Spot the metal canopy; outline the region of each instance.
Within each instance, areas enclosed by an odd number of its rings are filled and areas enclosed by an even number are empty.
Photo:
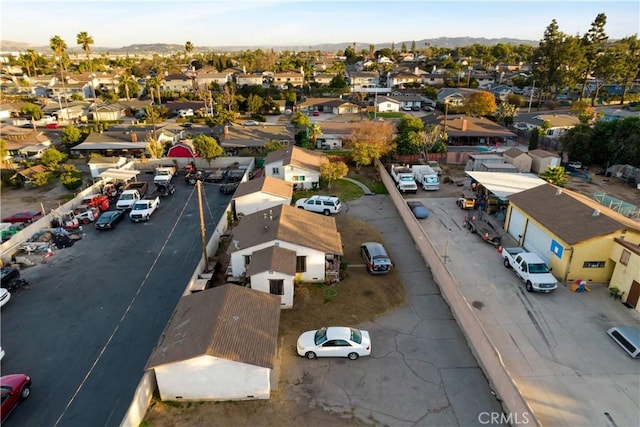
[[[127,181],[135,178],[141,172],[137,170],[128,170],[111,168],[106,170],[99,175],[100,178],[109,178]]]
[[[473,171],[467,171],[466,174],[484,186],[490,192],[501,199],[505,199],[509,196],[516,193],[545,184],[546,182],[534,174],[526,173],[509,173],[495,172]]]

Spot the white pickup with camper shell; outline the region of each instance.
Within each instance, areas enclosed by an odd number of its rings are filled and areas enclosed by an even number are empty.
[[[529,252],[520,247],[511,247],[503,249],[503,262],[505,267],[513,269],[515,273],[525,284],[528,292],[551,292],[558,288],[558,283],[555,277],[551,274],[551,270],[547,265],[537,254]]]
[[[164,166],[155,168],[155,174],[153,182],[156,184],[165,185],[171,182],[173,178],[177,174],[177,170],[175,166]]]

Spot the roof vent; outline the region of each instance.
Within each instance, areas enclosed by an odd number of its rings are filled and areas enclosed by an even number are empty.
[[[597,217],[595,216],[599,216],[600,212],[600,210],[596,209],[595,208],[592,214],[592,216]]]

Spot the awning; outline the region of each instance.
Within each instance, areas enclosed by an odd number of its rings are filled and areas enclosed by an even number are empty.
[[[117,169],[111,168],[106,170],[99,175],[100,178],[109,178],[121,180],[126,181],[133,179],[141,172],[137,170],[131,170]]]
[[[546,182],[534,174],[526,173],[506,173],[496,172],[474,171],[468,171],[465,173],[478,182],[497,197],[504,199],[513,194],[545,184]]]

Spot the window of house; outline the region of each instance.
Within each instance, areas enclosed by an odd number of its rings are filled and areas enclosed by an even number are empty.
[[[250,264],[251,259],[251,255],[245,255],[244,258],[244,265],[246,266]]]
[[[270,294],[277,295],[284,295],[284,280],[280,279],[276,279],[278,280],[269,280]]]
[[[272,174],[278,175],[280,174],[279,169],[278,167],[273,167],[272,170]]]
[[[296,273],[306,272],[307,271],[306,264],[306,256],[297,256],[296,259]]]
[[[587,261],[583,263],[583,268],[604,268],[605,266],[605,261]]]
[[[624,250],[623,248],[620,259],[620,263],[624,265],[628,265],[630,258],[630,251]]]

